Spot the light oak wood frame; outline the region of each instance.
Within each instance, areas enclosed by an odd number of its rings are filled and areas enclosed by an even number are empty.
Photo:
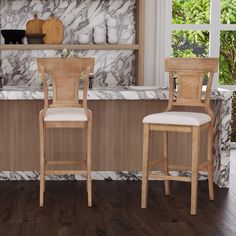
[[[39,114],[40,148],[40,207],[44,206],[45,179],[45,175],[56,174],[83,174],[87,175],[88,206],[92,206],[92,193],[91,160],[91,150],[92,128],[92,113],[87,106],[87,94],[89,83],[88,81],[89,73],[93,71],[94,63],[94,58],[38,58],[37,61],[38,71],[43,82],[44,88],[44,109]],[[80,161],[46,161],[45,154],[46,128],[87,128],[87,141],[86,160]],[[56,107],[79,107],[84,109],[87,115],[88,119],[87,121],[44,121],[44,117],[48,108],[54,108]],[[46,73],[51,76],[53,88],[53,97],[52,104],[49,104],[48,97],[48,86],[46,77]],[[83,98],[81,105],[78,98],[79,82],[83,79]],[[78,166],[76,167],[86,166],[86,170],[62,170],[62,166]],[[56,166],[60,167],[60,170],[46,170],[46,166]]]
[[[136,0],[136,44],[139,45],[139,50],[136,50],[135,70],[135,84],[138,85],[144,85],[144,50],[145,30],[145,0]]]
[[[141,207],[146,209],[147,205],[148,181],[149,177],[160,180],[164,180],[165,190],[165,195],[170,195],[170,191],[169,180],[173,180],[191,182],[191,215],[197,215],[197,202],[198,180],[198,171],[204,170],[208,170],[209,199],[214,201],[214,192],[212,166],[212,145],[213,129],[215,118],[214,112],[211,110],[210,103],[210,95],[213,77],[218,68],[218,59],[212,58],[196,58],[192,59],[174,58],[167,58],[165,62],[165,71],[169,72],[169,99],[167,111],[171,110],[175,107],[180,106],[201,107],[205,108],[205,112],[211,117],[211,121],[200,126],[178,125],[154,124],[144,123],[143,138],[143,166],[142,171],[143,173],[142,186]],[[186,132],[192,134],[192,165],[190,169],[193,172],[191,177],[169,176],[168,151],[168,132]],[[150,131],[159,131],[163,132],[163,157],[162,162],[163,174],[153,174],[149,173],[149,167],[158,164],[156,160],[151,163],[150,164],[148,155],[149,151],[149,141]],[[201,131],[207,129],[207,161],[203,163],[199,164],[200,135]],[[203,79],[206,74],[208,74],[208,80],[205,99],[202,99],[202,93]],[[177,95],[174,94],[174,73],[177,77]],[[186,167],[180,166],[171,166],[171,170],[186,170]]]

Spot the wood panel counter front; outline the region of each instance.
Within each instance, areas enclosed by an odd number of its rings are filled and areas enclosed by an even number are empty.
[[[142,134],[143,130],[142,121],[143,117],[149,114],[163,111],[167,105],[167,101],[159,100],[90,100],[88,105],[93,113],[93,125],[92,156],[93,170],[101,171],[117,171],[126,170],[132,171],[141,170],[142,150]],[[0,124],[0,170],[25,170],[38,170],[39,166],[39,129],[38,120],[39,112],[43,107],[43,101],[39,100],[0,100],[1,121]],[[85,156],[85,134],[83,129],[55,129],[47,131],[46,154],[48,160],[82,160]],[[191,151],[191,137],[186,134],[174,134],[170,133],[170,140],[169,151],[171,164],[185,165],[190,163]],[[150,156],[152,160],[161,158],[162,136],[156,131],[151,140]],[[205,145],[205,133],[202,136],[202,150],[206,150]],[[216,106],[214,100],[212,108],[217,113]],[[204,158],[205,154],[203,151],[201,157]]]

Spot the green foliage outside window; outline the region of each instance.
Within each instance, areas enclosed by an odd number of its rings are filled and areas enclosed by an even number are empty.
[[[221,23],[224,24],[235,24],[236,22],[236,0],[221,0]]]
[[[208,56],[209,52],[208,50],[209,48],[209,32],[207,31],[202,31],[182,30],[174,30],[176,31],[172,31],[172,55],[175,57],[204,57]]]
[[[220,72],[219,76],[220,80],[220,84],[225,85],[231,85],[236,84],[236,31],[222,31],[221,34],[220,38],[221,42],[220,55]]]
[[[175,24],[209,24],[210,22],[210,0],[173,0],[172,3],[172,23]]]
[[[203,57],[208,56],[209,44],[209,31],[184,31],[176,30],[172,32],[172,55],[176,57]],[[210,12],[210,0],[172,0],[173,5],[172,14],[172,24],[209,24]],[[222,31],[220,38],[221,45],[220,52],[220,64],[219,83],[223,85],[229,85],[236,84],[236,31]],[[229,24],[236,23],[236,0],[221,0],[221,22]]]

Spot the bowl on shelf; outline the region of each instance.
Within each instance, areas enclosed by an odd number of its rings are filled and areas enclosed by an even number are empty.
[[[118,36],[109,36],[108,39],[108,43],[111,44],[118,44],[119,40]]]
[[[115,28],[109,28],[108,26],[108,35],[118,35],[119,31],[117,27]]]
[[[119,42],[119,38],[118,29],[116,28],[110,28],[114,30],[109,31],[111,30],[108,30],[108,43],[113,44],[117,44]]]
[[[89,44],[91,41],[91,29],[89,28],[85,28],[79,32],[78,37],[78,42],[81,44]]]
[[[113,28],[113,27],[117,27],[118,23],[118,22],[117,18],[110,17],[106,19],[107,26]]]
[[[1,33],[5,41],[5,44],[23,44],[23,39],[25,36],[25,30],[18,30],[12,29],[8,29],[6,30],[1,30]]]
[[[26,36],[28,44],[44,44],[44,40],[43,39],[45,36],[45,34],[26,34]]]
[[[90,35],[88,34],[84,34],[82,33],[78,35],[78,40],[80,44],[86,44],[90,43]]]
[[[90,43],[90,39],[89,35],[83,34],[79,34],[78,39],[79,43],[84,44],[86,44]]]
[[[94,43],[97,44],[102,44],[106,43],[106,35],[94,35]]]
[[[106,35],[106,27],[102,25],[94,27],[93,31],[94,29],[94,35]]]

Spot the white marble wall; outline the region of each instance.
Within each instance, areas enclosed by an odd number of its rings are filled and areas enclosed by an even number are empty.
[[[86,27],[92,31],[93,27],[105,24],[105,19],[110,16],[117,17],[119,24],[119,43],[130,44],[135,42],[135,0],[108,0],[104,1],[100,0],[54,0],[50,1],[46,0],[0,0],[0,21],[1,29],[25,29],[26,22],[31,19],[34,12],[37,12],[40,18],[47,19],[52,12],[63,21],[64,27],[64,44],[78,44],[78,34]],[[95,84],[101,86],[128,85],[134,82],[134,65],[135,57],[133,51],[85,51],[81,52],[85,56],[94,56],[96,59],[96,65],[95,69],[96,75]],[[38,85],[38,80],[35,71],[36,67],[35,62],[36,57],[61,55],[62,51],[1,51],[2,67],[6,75],[5,80],[5,85]],[[0,42],[4,44],[2,36]]]
[[[82,52],[75,51],[75,55],[79,53],[83,56],[88,57],[95,57],[96,64],[95,67],[95,73],[94,86],[123,86],[132,84],[134,80],[135,69],[134,65],[135,61],[135,56],[133,51],[94,51],[91,50],[87,51],[80,51]],[[36,68],[36,57],[50,57],[61,56],[62,51],[47,50],[41,51],[24,51],[20,50],[18,51],[2,51],[1,55],[2,63],[2,68],[5,74],[4,85],[13,86],[31,86],[35,87],[39,86],[41,82],[39,79],[38,74]]]

